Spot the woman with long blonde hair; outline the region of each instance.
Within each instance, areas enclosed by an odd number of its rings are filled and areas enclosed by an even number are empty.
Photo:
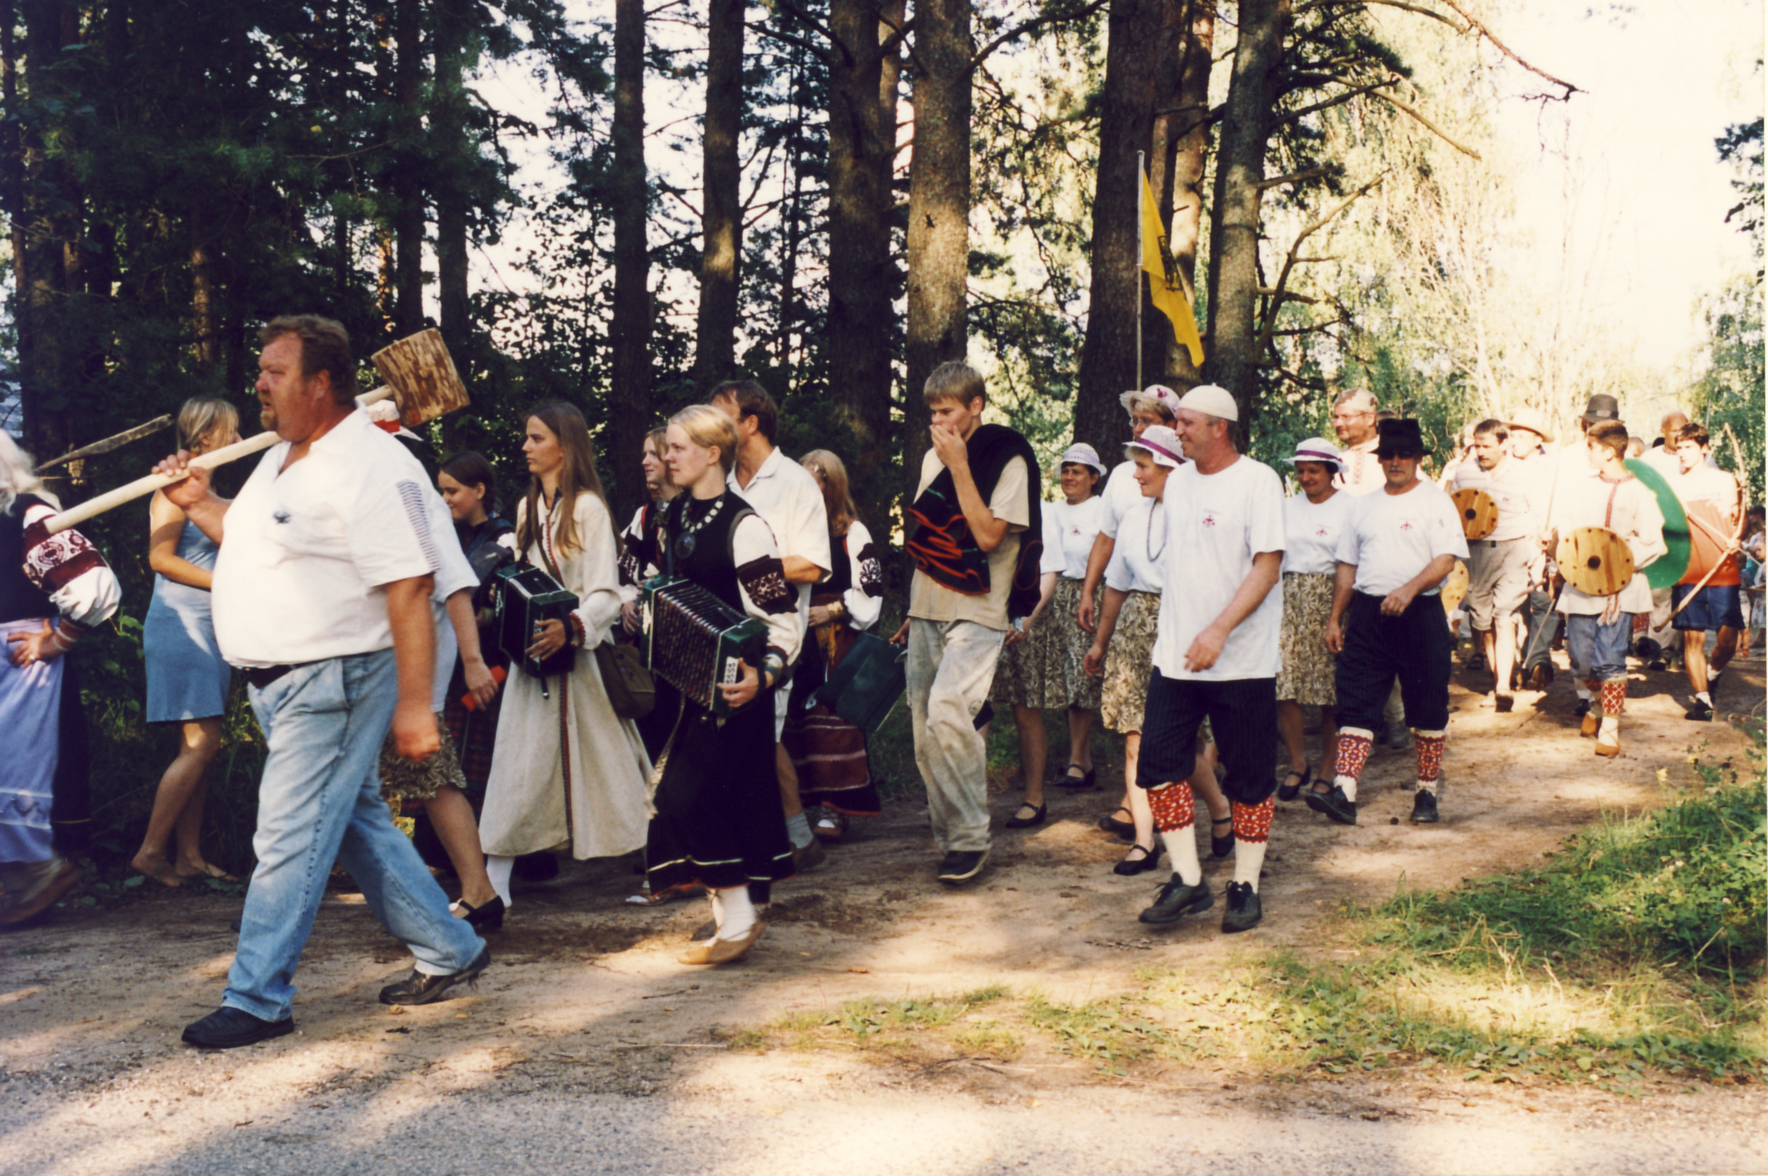
[[[846,834],[848,818],[880,816],[881,804],[871,773],[865,730],[840,718],[829,705],[814,703],[812,696],[854,644],[857,633],[874,627],[881,615],[884,580],[882,559],[870,533],[857,516],[845,465],[836,453],[820,449],[805,454],[799,461],[822,488],[829,523],[831,552],[835,566],[828,580],[813,587],[806,647],[794,675],[792,702],[782,742],[797,768],[801,799],[812,816],[812,830],[825,841],[838,841]]]
[[[222,726],[231,685],[231,668],[222,657],[214,631],[210,597],[217,546],[161,491],[151,498],[149,564],[155,574],[152,597],[143,626],[148,723],[179,723],[180,751],[161,776],[141,845],[131,864],[135,870],[171,888],[201,876],[234,880],[205,859],[199,844],[205,799],[204,776],[221,748]],[[180,449],[197,455],[239,440],[239,412],[229,401],[216,398],[192,398],[183,404],[177,422]],[[167,857],[168,841],[175,842],[175,857]]]
[[[644,846],[647,817],[646,789],[651,763],[634,724],[615,715],[592,652],[609,637],[621,614],[617,541],[585,419],[576,406],[556,401],[538,407],[527,417],[523,450],[531,477],[516,518],[515,549],[520,560],[539,568],[579,599],[568,619],[538,624],[527,653],[538,660],[550,657],[569,645],[577,650],[570,672],[543,682],[523,672],[513,672],[506,686],[479,829],[489,875],[502,906],[510,905],[509,881],[515,856],[563,849],[579,860],[625,854]]]

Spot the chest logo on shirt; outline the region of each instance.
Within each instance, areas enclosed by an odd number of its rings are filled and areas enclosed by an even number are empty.
[[[273,514],[273,520],[279,524],[287,524],[290,520],[291,516],[288,511],[278,509]]]
[[[1401,522],[1398,529],[1402,532],[1409,532],[1413,530],[1413,522],[1409,519]]]
[[[1206,527],[1215,527],[1218,523],[1218,519],[1216,513],[1212,510],[1206,510],[1201,519],[1201,524]]]
[[[1323,539],[1329,537],[1329,529],[1323,526],[1316,529],[1314,533],[1315,537]]]

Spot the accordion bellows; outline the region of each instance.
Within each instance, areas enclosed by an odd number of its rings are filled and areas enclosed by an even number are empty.
[[[570,673],[574,662],[574,648],[568,641],[560,650],[542,661],[528,656],[527,650],[540,623],[550,620],[564,620],[579,606],[578,596],[562,587],[542,569],[529,564],[516,564],[501,568],[496,572],[495,623],[499,652],[530,675],[541,679]]]
[[[643,590],[643,626],[647,636],[647,657],[652,673],[678,690],[685,698],[720,718],[731,711],[717,687],[738,681],[740,660],[759,669],[766,650],[766,624],[733,607],[701,585],[685,579],[657,577],[647,582]]]

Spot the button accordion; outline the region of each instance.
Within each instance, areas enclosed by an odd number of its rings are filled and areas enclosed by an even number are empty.
[[[509,661],[530,675],[542,679],[569,673],[573,665],[575,650],[569,641],[557,652],[543,660],[530,657],[527,652],[538,627],[545,621],[556,620],[569,624],[567,616],[579,606],[579,597],[562,587],[542,569],[529,564],[514,564],[497,569],[493,624],[498,649]]]
[[[738,682],[741,660],[760,671],[766,648],[766,624],[733,607],[701,585],[682,578],[655,577],[644,585],[642,610],[648,663],[654,675],[672,685],[687,699],[721,719],[731,712],[718,687]]]

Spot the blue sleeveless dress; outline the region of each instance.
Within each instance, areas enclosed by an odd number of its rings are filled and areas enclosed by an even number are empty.
[[[210,592],[178,583],[156,574],[151,602],[143,625],[147,678],[147,722],[170,722],[216,717],[225,712],[232,670],[220,655],[212,619]],[[218,548],[198,527],[187,521],[180,535],[176,555],[194,565],[212,571]]]

